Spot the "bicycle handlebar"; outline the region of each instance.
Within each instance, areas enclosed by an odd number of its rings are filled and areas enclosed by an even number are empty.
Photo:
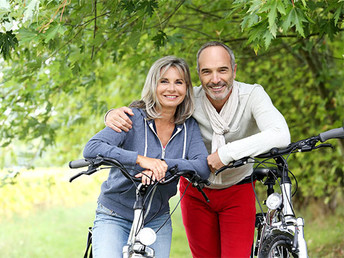
[[[317,136],[310,137],[296,142],[290,143],[287,147],[283,148],[272,148],[269,152],[258,155],[254,158],[264,158],[268,159],[292,153],[296,151],[302,152],[311,151],[318,148],[325,147],[332,147],[332,144],[324,144],[316,145],[319,141],[323,143],[324,142],[330,139],[334,139],[336,138],[340,139],[344,139],[344,127],[339,127],[341,128],[332,129],[321,133]],[[244,157],[233,161],[227,165],[224,166],[215,172],[215,176],[224,171],[226,168],[234,168],[239,167],[248,163],[248,162],[251,157]]]
[[[69,166],[71,169],[84,167],[88,167],[87,171],[81,172],[71,177],[69,181],[71,182],[78,177],[82,175],[90,175],[98,171],[101,165],[107,165],[117,167],[127,179],[133,180],[137,182],[141,182],[141,178],[137,178],[131,175],[130,174],[125,167],[125,166],[115,159],[111,158],[99,156],[95,158],[74,160],[69,162]],[[205,194],[202,189],[205,185],[209,186],[210,182],[206,179],[202,179],[195,171],[189,170],[178,170],[177,165],[167,170],[170,175],[165,177],[163,181],[159,181],[158,184],[164,185],[172,182],[176,180],[182,176],[188,179],[192,183],[193,187],[196,187],[202,194],[207,202],[209,202],[209,200]]]
[[[311,151],[318,148],[323,147],[330,147],[333,145],[325,144],[321,144],[317,146],[316,145],[319,141],[324,142],[330,139],[334,139],[336,138],[340,139],[344,139],[344,127],[339,127],[341,128],[332,129],[321,133],[317,136],[310,137],[290,144],[287,147],[283,148],[272,148],[269,152],[262,154],[258,155],[257,158],[274,158],[272,157],[288,154],[292,152],[297,150],[301,152]]]

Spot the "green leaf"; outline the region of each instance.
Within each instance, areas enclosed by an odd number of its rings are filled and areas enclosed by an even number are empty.
[[[48,30],[44,33],[45,37],[45,43],[48,43],[51,39],[55,38],[55,37],[58,33],[63,31],[62,28],[63,27],[59,24],[55,25],[57,26],[50,26]]]
[[[277,2],[277,6],[276,4],[277,9],[279,12],[280,13],[283,15],[286,15],[286,11],[285,7],[283,3],[283,1],[277,1],[279,0],[275,1]]]
[[[307,22],[307,20],[306,20],[303,12],[299,9],[295,7],[294,7],[290,9],[288,14],[282,25],[283,30],[286,32],[290,27],[295,26],[297,32],[303,37],[305,37],[303,26],[303,22]]]
[[[141,35],[142,34],[138,31],[133,31],[130,36],[130,39],[128,41],[129,45],[133,48],[136,49],[136,48],[140,41]]]
[[[20,28],[18,32],[18,37],[20,41],[21,44],[28,42],[30,42],[35,39],[39,37],[39,33],[36,31],[24,28]]]
[[[301,36],[305,37],[303,26],[302,22],[307,22],[307,20],[305,18],[304,14],[300,9],[296,9],[294,8],[295,11],[294,20],[293,20],[296,27],[296,31],[298,31],[299,32]]]
[[[270,46],[271,42],[274,37],[275,36],[271,33],[269,32],[271,31],[266,31],[263,36],[264,40],[265,39],[264,43],[265,41],[265,46],[267,50],[269,46]]]
[[[291,7],[290,6],[287,10],[287,14],[282,24],[282,28],[284,32],[287,32],[291,25],[292,21],[292,12],[293,8]]]
[[[262,7],[260,6],[265,4],[260,0],[252,0],[250,4],[250,7],[248,11],[247,12],[251,14],[255,13],[261,8]]]
[[[167,39],[167,35],[164,31],[160,30],[158,32],[152,39],[153,40],[155,45],[158,49],[162,46],[166,44],[165,43]]]
[[[259,16],[255,14],[250,14],[252,15],[247,15],[244,17],[242,22],[241,23],[241,27],[243,31],[245,28],[249,28],[258,23],[259,19]]]
[[[336,10],[334,14],[334,22],[335,20],[334,24],[336,26],[337,24],[343,9],[343,6],[341,6],[337,9]]]
[[[25,8],[23,20],[24,22],[29,21],[31,20],[34,14],[39,8],[40,0],[30,0],[32,1],[27,1],[29,2],[26,9]]]
[[[269,28],[270,34],[274,37],[272,38],[276,38],[277,28],[277,24],[275,23],[271,24],[270,23]]]
[[[18,44],[18,41],[15,34],[14,35],[12,31],[8,31],[5,33],[0,32],[0,53],[2,54],[4,59],[7,60],[7,58],[11,58],[11,51],[15,49]]]
[[[271,28],[275,23],[277,16],[277,2],[278,1],[274,0],[270,6],[270,12],[268,14],[268,18],[270,30],[272,32],[273,35],[273,32],[271,30]]]
[[[176,33],[167,37],[169,42],[173,45],[177,44],[178,43],[182,43],[184,42],[183,37],[184,35],[180,33]]]
[[[140,8],[144,9],[146,13],[148,13],[149,16],[152,16],[154,12],[154,9],[158,8],[158,2],[155,0],[147,0],[149,1],[144,1],[141,3],[141,7]]]

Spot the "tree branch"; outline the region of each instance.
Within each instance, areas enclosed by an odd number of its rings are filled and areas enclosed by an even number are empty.
[[[40,29],[39,32],[40,34],[43,30],[43,33],[45,33],[47,29],[48,29],[50,24],[54,21],[54,17],[56,17],[57,14],[60,9],[62,8],[62,11],[60,17],[60,21],[62,21],[62,17],[64,12],[65,6],[70,4],[71,2],[71,0],[64,0],[63,3],[61,3],[58,7],[58,8],[55,12],[53,16],[53,18],[50,19],[48,23],[44,24]],[[69,1],[68,3],[66,2]]]
[[[188,6],[185,8],[190,9],[199,13],[209,16],[213,17],[217,19],[223,19],[223,17],[221,16],[216,15],[213,13],[207,12],[196,8],[191,6]],[[220,10],[223,11],[225,10]]]
[[[185,0],[181,0],[177,5],[172,13],[169,14],[167,18],[160,23],[160,26],[163,26],[164,29],[166,27],[168,22],[173,16],[182,5],[184,4]]]
[[[94,17],[95,15],[94,22],[93,38],[94,39],[96,38],[97,24],[97,0],[94,0]],[[93,60],[95,47],[94,42],[93,43],[91,56],[91,60]]]

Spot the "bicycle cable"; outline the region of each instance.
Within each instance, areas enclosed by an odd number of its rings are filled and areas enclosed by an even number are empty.
[[[184,191],[182,195],[178,201],[174,208],[170,213],[168,218],[165,221],[158,229],[156,232],[157,234],[159,230],[166,224],[169,219],[171,219],[172,216],[175,211],[179,205],[182,199],[186,193],[186,191],[191,184],[191,182],[189,182]]]

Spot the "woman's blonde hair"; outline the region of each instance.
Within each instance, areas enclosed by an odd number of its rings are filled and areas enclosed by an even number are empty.
[[[187,118],[191,117],[194,110],[194,99],[193,90],[189,68],[187,64],[184,59],[179,58],[172,56],[165,56],[165,57],[158,59],[151,67],[147,75],[146,79],[141,95],[141,100],[133,102],[129,107],[136,107],[145,109],[147,113],[148,119],[155,119],[160,117],[161,104],[158,100],[156,93],[157,86],[159,81],[164,74],[169,68],[174,67],[179,71],[181,75],[184,75],[184,79],[187,88],[186,95],[182,103],[178,105],[175,115],[174,123],[179,124],[183,123]]]

